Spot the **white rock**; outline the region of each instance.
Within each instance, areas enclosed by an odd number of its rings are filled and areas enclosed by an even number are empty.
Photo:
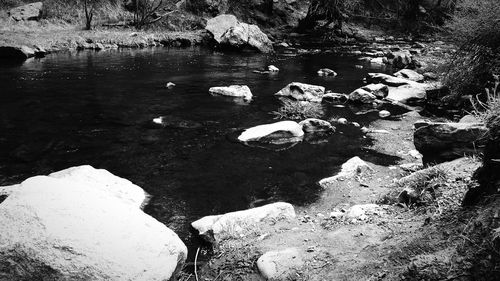
[[[273,72],[279,72],[279,68],[277,68],[277,67],[273,65],[269,65],[268,67],[268,71]]]
[[[367,217],[367,215],[374,214],[380,214],[384,211],[379,205],[375,204],[363,204],[361,205],[355,205],[349,208],[346,212],[345,216],[350,219],[354,219],[365,220]]]
[[[289,248],[283,250],[275,251],[271,251],[267,252],[260,257],[257,261],[257,266],[262,276],[267,280],[291,280],[293,276],[304,264],[304,260],[301,254],[297,248]]]
[[[170,89],[176,86],[176,84],[172,82],[168,82],[166,85],[166,88]]]
[[[340,218],[344,216],[344,213],[340,211],[333,211],[329,214],[330,218]]]
[[[240,238],[259,228],[259,225],[266,224],[273,220],[282,219],[293,219],[296,215],[293,207],[290,203],[278,202],[276,203],[270,204],[255,208],[218,215],[206,216],[192,223],[192,227],[199,231],[200,235],[207,236],[213,235],[214,241],[219,241],[230,238]]]
[[[420,74],[413,70],[409,69],[403,69],[399,71],[395,73],[394,72],[394,76],[407,79],[412,81],[419,82],[423,81],[424,80],[424,76]]]
[[[321,102],[322,98],[325,93],[325,87],[307,84],[295,82],[289,84],[284,88],[274,95],[281,96],[285,96],[293,98],[297,100],[301,100],[315,102]]]
[[[291,138],[301,138],[304,134],[301,124],[300,126],[297,122],[291,121],[282,121],[274,123],[261,125],[247,129],[238,137],[238,140],[243,142],[256,141],[260,139],[268,136],[274,133],[281,132],[285,132],[289,134]]]
[[[351,178],[353,178],[358,175],[364,173],[368,171],[372,171],[372,169],[367,163],[356,156],[350,159],[342,165],[340,173],[332,177],[326,178],[319,181],[320,186],[325,187],[330,183],[340,180],[345,180]]]
[[[386,118],[390,116],[392,114],[388,111],[386,110],[382,110],[380,111],[379,111],[378,115],[380,116],[378,117],[385,118]]]
[[[334,71],[328,68],[324,68],[317,71],[317,72],[319,76],[337,76],[337,73]]]
[[[212,87],[209,89],[209,93],[215,95],[220,95],[232,97],[240,97],[244,99],[245,100],[251,100],[253,95],[252,94],[249,87],[245,85],[230,85],[232,86]]]
[[[38,275],[41,279],[68,280],[164,280],[170,279],[181,267],[187,256],[187,248],[175,233],[162,224],[143,212],[140,207],[145,198],[145,193],[141,188],[104,170],[96,170],[89,166],[80,166],[54,173],[49,176],[38,176],[30,178],[18,185],[0,205],[0,260],[17,263],[23,270],[13,270],[3,277],[7,280],[16,280]],[[23,266],[23,262],[29,262],[29,266]],[[50,271],[38,270],[50,267]]]
[[[346,118],[339,118],[338,120],[337,118],[337,123],[341,124],[346,125],[348,122]]]
[[[417,150],[411,150],[408,152],[408,156],[409,155],[414,158],[419,159],[421,159],[423,157],[421,153]]]

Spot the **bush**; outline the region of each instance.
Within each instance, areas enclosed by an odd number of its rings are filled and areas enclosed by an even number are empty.
[[[459,45],[459,49],[447,66],[447,74],[444,80],[445,84],[457,95],[475,95],[481,93],[493,74],[500,72],[500,19],[498,15],[500,14],[500,1],[496,0],[460,0],[457,5],[457,8],[453,17],[447,26],[451,31],[451,35]]]
[[[272,114],[278,119],[299,120],[303,120],[309,118],[319,118],[324,114],[323,109],[321,103],[315,103],[303,101],[297,101],[289,99],[283,98],[281,101],[281,106],[277,111],[273,111]]]

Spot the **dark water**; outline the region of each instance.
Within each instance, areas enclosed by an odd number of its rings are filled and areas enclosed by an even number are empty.
[[[236,130],[276,121],[270,113],[280,106],[273,94],[292,81],[323,85],[336,92],[349,92],[361,85],[363,77],[371,68],[355,69],[356,59],[329,54],[298,56],[269,56],[254,54],[221,54],[199,49],[173,50],[156,48],[152,49],[103,52],[86,52],[51,55],[41,60],[31,60],[19,65],[0,63],[0,185],[16,183],[30,176],[48,173],[76,165],[89,164],[97,168],[104,168],[141,186],[154,197],[145,211],[176,231],[190,247],[195,247],[197,242],[189,227],[190,222],[202,216],[227,212],[247,208],[257,201],[264,203],[282,200],[301,205],[312,202],[321,194],[316,182],[321,178],[332,175],[344,161],[356,155],[376,163],[389,164],[395,160],[365,148],[370,140],[355,134],[334,134],[328,142],[319,144],[301,143],[288,150],[276,151],[246,146],[231,141],[227,136]],[[230,98],[214,97],[207,94],[210,86],[245,84],[251,88],[255,99],[249,104],[243,104]],[[328,116],[341,116],[365,126],[371,118],[355,114],[346,108],[325,108]],[[172,120],[186,120],[190,128],[156,128],[149,126],[151,120],[159,116],[167,116]],[[278,66],[281,70],[278,75],[261,75],[252,73],[252,69],[263,68],[270,64]],[[340,75],[334,78],[318,77],[315,71],[326,66],[337,71]],[[178,85],[169,91],[163,86],[170,81]]]

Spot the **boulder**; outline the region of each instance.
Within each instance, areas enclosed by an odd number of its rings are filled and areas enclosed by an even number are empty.
[[[269,224],[281,219],[292,219],[296,216],[294,208],[290,203],[278,202],[259,207],[240,211],[232,212],[221,215],[206,216],[192,223],[192,227],[198,231],[200,235],[213,242],[219,242],[225,239],[237,239],[245,236],[259,228],[259,226]]]
[[[270,251],[263,254],[257,261],[257,267],[261,275],[267,280],[291,280],[299,269],[304,266],[305,261],[301,253],[297,248],[290,248],[282,250],[274,251]]]
[[[484,124],[480,123],[449,123],[433,122],[419,121],[415,123],[414,142],[416,149],[422,153],[425,157],[442,159],[443,160],[451,160],[468,155],[474,155],[481,151],[486,142],[484,139],[488,131]]]
[[[277,68],[277,67],[273,65],[269,65],[268,67],[268,71],[271,72],[279,72],[279,68]]]
[[[397,87],[404,85],[416,85],[421,84],[405,78],[397,77],[382,73],[368,73],[367,77],[366,78],[367,82],[372,83],[380,83],[388,86]]]
[[[382,73],[369,73],[367,77],[367,81],[373,83],[378,83],[387,85],[389,89],[389,92],[386,98],[390,100],[402,103],[406,103],[425,100],[427,96],[427,90],[430,90],[438,86],[431,84],[425,84],[416,82],[405,78],[397,77]]]
[[[293,121],[281,121],[276,123],[261,125],[247,129],[238,137],[238,140],[242,142],[249,142],[258,141],[262,142],[279,143],[296,142],[301,141],[304,134],[302,126],[297,123]]]
[[[377,98],[382,99],[388,96],[389,90],[388,86],[380,83],[377,84],[369,84],[361,88],[362,89],[369,92],[377,97]]]
[[[293,98],[297,100],[315,102],[321,102],[322,98],[325,93],[325,87],[307,84],[296,82],[292,82],[275,94],[275,95],[280,96],[284,96]]]
[[[38,20],[39,20],[42,14],[43,4],[42,2],[34,2],[36,3],[32,3],[21,6],[11,9],[8,13],[9,16],[16,21]]]
[[[386,64],[387,60],[385,57],[374,57],[376,58],[371,58],[369,61],[371,64],[384,65]]]
[[[298,125],[302,126],[302,130],[306,133],[331,133],[335,132],[335,127],[331,125],[331,123],[327,121],[319,119],[313,118],[309,118],[298,123],[300,124]]]
[[[324,68],[319,70],[318,69],[317,74],[320,76],[337,76],[337,73],[336,72],[332,70],[327,68]]]
[[[382,111],[379,111],[378,115],[380,115],[378,116],[382,118],[386,118],[392,115],[391,114],[389,111],[385,110],[381,110]]]
[[[340,181],[355,177],[359,175],[367,172],[372,171],[372,168],[363,160],[356,156],[350,159],[341,166],[341,171],[336,175],[332,177],[327,178],[320,180],[319,184],[325,189],[330,183],[341,180]]]
[[[369,104],[373,103],[377,98],[375,95],[361,88],[359,89],[358,89],[349,94],[349,100],[352,102],[358,103]]]
[[[187,248],[175,233],[140,209],[146,198],[145,192],[139,187],[104,170],[98,170],[88,166],[80,166],[57,172],[47,176],[37,176],[30,178],[13,188],[8,196],[0,205],[0,224],[3,228],[0,232],[0,259],[5,267],[12,270],[0,273],[6,280],[169,280],[180,270],[187,256]]]
[[[388,58],[392,60],[392,65],[396,68],[401,68],[399,69],[408,68],[415,68],[414,62],[411,53],[408,51],[402,51],[398,52],[393,52],[388,55]]]
[[[413,81],[417,82],[421,82],[423,81],[425,77],[421,74],[420,74],[413,70],[409,69],[403,69],[399,71],[395,73],[394,72],[394,76],[407,79]]]
[[[245,100],[251,100],[252,96],[253,96],[248,86],[244,85],[232,85],[230,86],[212,87],[209,89],[209,93],[213,95],[220,95],[232,97],[237,97],[242,98]]]
[[[343,104],[347,102],[349,98],[347,95],[338,93],[327,93],[322,96],[322,103],[342,104]]]
[[[0,46],[0,58],[2,59],[21,60],[25,60],[27,59],[35,56],[36,50],[26,46]]]
[[[252,48],[264,53],[274,52],[271,40],[260,30],[258,26],[239,22],[234,15],[220,15],[207,21],[206,29],[212,34],[214,39],[219,45],[239,49]]]

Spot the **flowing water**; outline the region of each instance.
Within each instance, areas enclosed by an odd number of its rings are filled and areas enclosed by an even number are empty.
[[[276,121],[270,112],[277,110],[280,104],[273,94],[292,81],[321,85],[335,92],[349,92],[362,85],[362,79],[368,71],[375,71],[367,64],[363,69],[355,68],[356,58],[339,56],[331,53],[301,56],[246,54],[223,54],[201,49],[155,49],[68,53],[54,54],[40,60],[29,60],[22,64],[0,64],[0,185],[13,184],[33,175],[44,174],[78,165],[88,164],[128,179],[145,189],[153,197],[145,211],[177,232],[191,249],[197,247],[196,235],[190,230],[189,223],[203,216],[244,209],[254,205],[283,200],[299,205],[310,203],[317,199],[321,191],[316,182],[322,178],[333,175],[347,159],[357,155],[374,163],[389,164],[395,160],[367,149],[370,140],[358,134],[336,133],[323,143],[303,142],[287,150],[277,151],[256,147],[251,147],[232,141],[230,135],[241,129]],[[244,83],[250,87],[255,96],[251,104],[228,98],[210,96],[208,92],[209,87]],[[366,125],[372,120],[365,115],[357,115],[350,109],[325,106],[325,118],[339,116]],[[254,74],[251,70],[266,68],[271,63],[282,69],[278,74]],[[318,77],[315,71],[324,67],[332,68],[340,74],[336,77]],[[151,119],[164,115],[171,125],[163,128],[152,126]],[[171,90],[164,87],[170,81],[178,85]]]

